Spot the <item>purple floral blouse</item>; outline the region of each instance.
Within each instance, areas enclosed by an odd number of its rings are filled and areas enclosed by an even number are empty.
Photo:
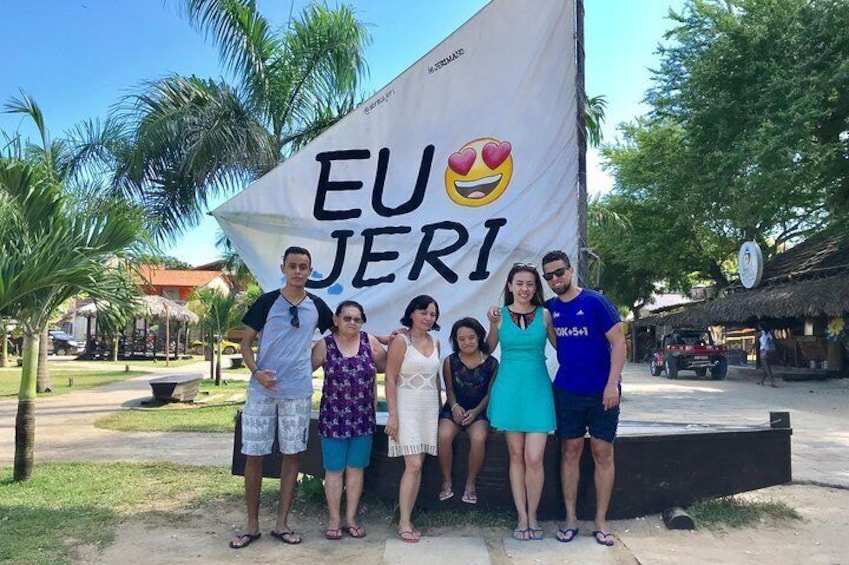
[[[360,342],[357,354],[351,357],[343,357],[332,335],[324,337],[327,353],[324,365],[324,381],[320,406],[318,426],[319,435],[326,438],[342,439],[375,434],[375,405],[374,390],[376,375],[376,369],[367,332],[360,332]]]

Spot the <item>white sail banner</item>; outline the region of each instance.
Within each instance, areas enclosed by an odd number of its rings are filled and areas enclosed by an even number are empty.
[[[369,319],[367,330],[379,334],[396,327],[410,298],[427,293],[439,302],[441,325],[449,327],[458,318],[472,315],[485,323],[486,306],[500,302],[506,276],[513,262],[539,263],[546,250],[562,249],[577,261],[579,192],[574,8],[571,0],[495,0],[410,68],[309,145],[212,212],[265,291],[281,287],[280,257],[287,246],[299,245],[312,251],[314,272],[309,286],[333,307],[344,298],[363,303]]]

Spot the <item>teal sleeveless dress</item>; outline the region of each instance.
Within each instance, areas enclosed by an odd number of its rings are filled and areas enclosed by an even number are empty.
[[[552,432],[556,426],[552,387],[546,366],[545,347],[547,338],[542,307],[537,307],[533,322],[523,331],[513,321],[506,307],[503,307],[499,338],[501,350],[501,361],[495,381],[492,386],[487,412],[492,426],[502,431],[513,432]]]

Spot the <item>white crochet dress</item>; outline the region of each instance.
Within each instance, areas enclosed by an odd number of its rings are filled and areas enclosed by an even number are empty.
[[[434,349],[431,355],[426,357],[413,346],[408,337],[404,337],[407,346],[397,382],[397,406],[399,426],[398,442],[389,437],[388,456],[393,457],[423,453],[437,455],[437,434],[440,403],[437,394],[437,381],[441,364],[438,342],[434,339]]]

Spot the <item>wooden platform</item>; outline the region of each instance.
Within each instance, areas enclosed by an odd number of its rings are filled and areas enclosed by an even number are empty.
[[[198,393],[200,383],[203,378],[202,374],[197,374],[193,373],[189,374],[174,374],[166,375],[153,379],[149,382],[155,399],[162,401],[174,401],[189,402],[194,400]]]
[[[724,496],[790,482],[792,478],[790,466],[790,418],[786,412],[771,413],[772,426],[713,426],[621,421],[616,442],[616,480],[608,516],[612,519],[632,518],[661,512],[672,506],[687,506],[701,499]],[[501,433],[491,432],[487,441],[486,460],[477,481],[478,505],[472,506],[461,503],[460,496],[466,476],[469,443],[464,433],[454,441],[454,473],[455,497],[445,503],[438,500],[441,477],[436,456],[426,458],[417,505],[421,508],[481,509],[500,512],[514,512],[509,480],[507,446]],[[387,457],[387,439],[383,429],[387,414],[378,412],[378,432],[375,436],[370,463],[365,473],[365,492],[389,500],[397,500],[399,483],[403,469],[403,459]],[[538,514],[542,520],[562,519],[564,512],[560,486],[560,448],[555,436],[550,435],[546,447],[544,465],[546,479]],[[593,487],[593,462],[588,439],[581,462],[581,481],[578,487],[578,513],[581,520],[591,520],[595,511],[595,493]],[[300,472],[320,477],[324,475],[321,460],[321,447],[317,433],[317,414],[313,414],[308,450],[301,454]],[[234,475],[244,475],[245,459],[241,452],[241,413],[238,414],[234,436],[232,470]],[[263,476],[280,478],[281,456],[266,455],[263,464]]]
[[[626,519],[656,513],[673,506],[685,507],[699,500],[735,494],[791,481],[791,431],[788,413],[772,413],[773,426],[712,426],[625,421],[621,422],[616,443],[616,480],[608,516],[612,519]],[[438,500],[441,477],[437,457],[426,457],[417,507],[424,508],[480,509],[514,513],[508,474],[508,453],[503,434],[493,431],[488,438],[486,457],[477,485],[479,503],[475,506],[464,505],[460,500],[467,469],[468,440],[463,433],[454,442],[454,473],[455,497],[445,503]],[[378,432],[375,436],[370,464],[365,473],[365,492],[389,500],[397,500],[398,486],[403,468],[403,459],[387,457],[388,442],[383,430],[386,414],[378,413]],[[539,510],[540,519],[562,519],[564,514],[559,475],[560,449],[555,437],[550,434],[544,458],[545,483]],[[587,439],[582,460],[578,499],[579,518],[586,521],[593,518],[595,507],[593,480],[593,464]],[[314,413],[311,425],[308,451],[301,454],[300,472],[323,477],[320,443],[317,434],[317,421]],[[241,412],[236,423],[232,469],[233,475],[243,475],[245,459],[241,452]],[[264,457],[264,477],[279,478],[281,459],[279,454]]]

